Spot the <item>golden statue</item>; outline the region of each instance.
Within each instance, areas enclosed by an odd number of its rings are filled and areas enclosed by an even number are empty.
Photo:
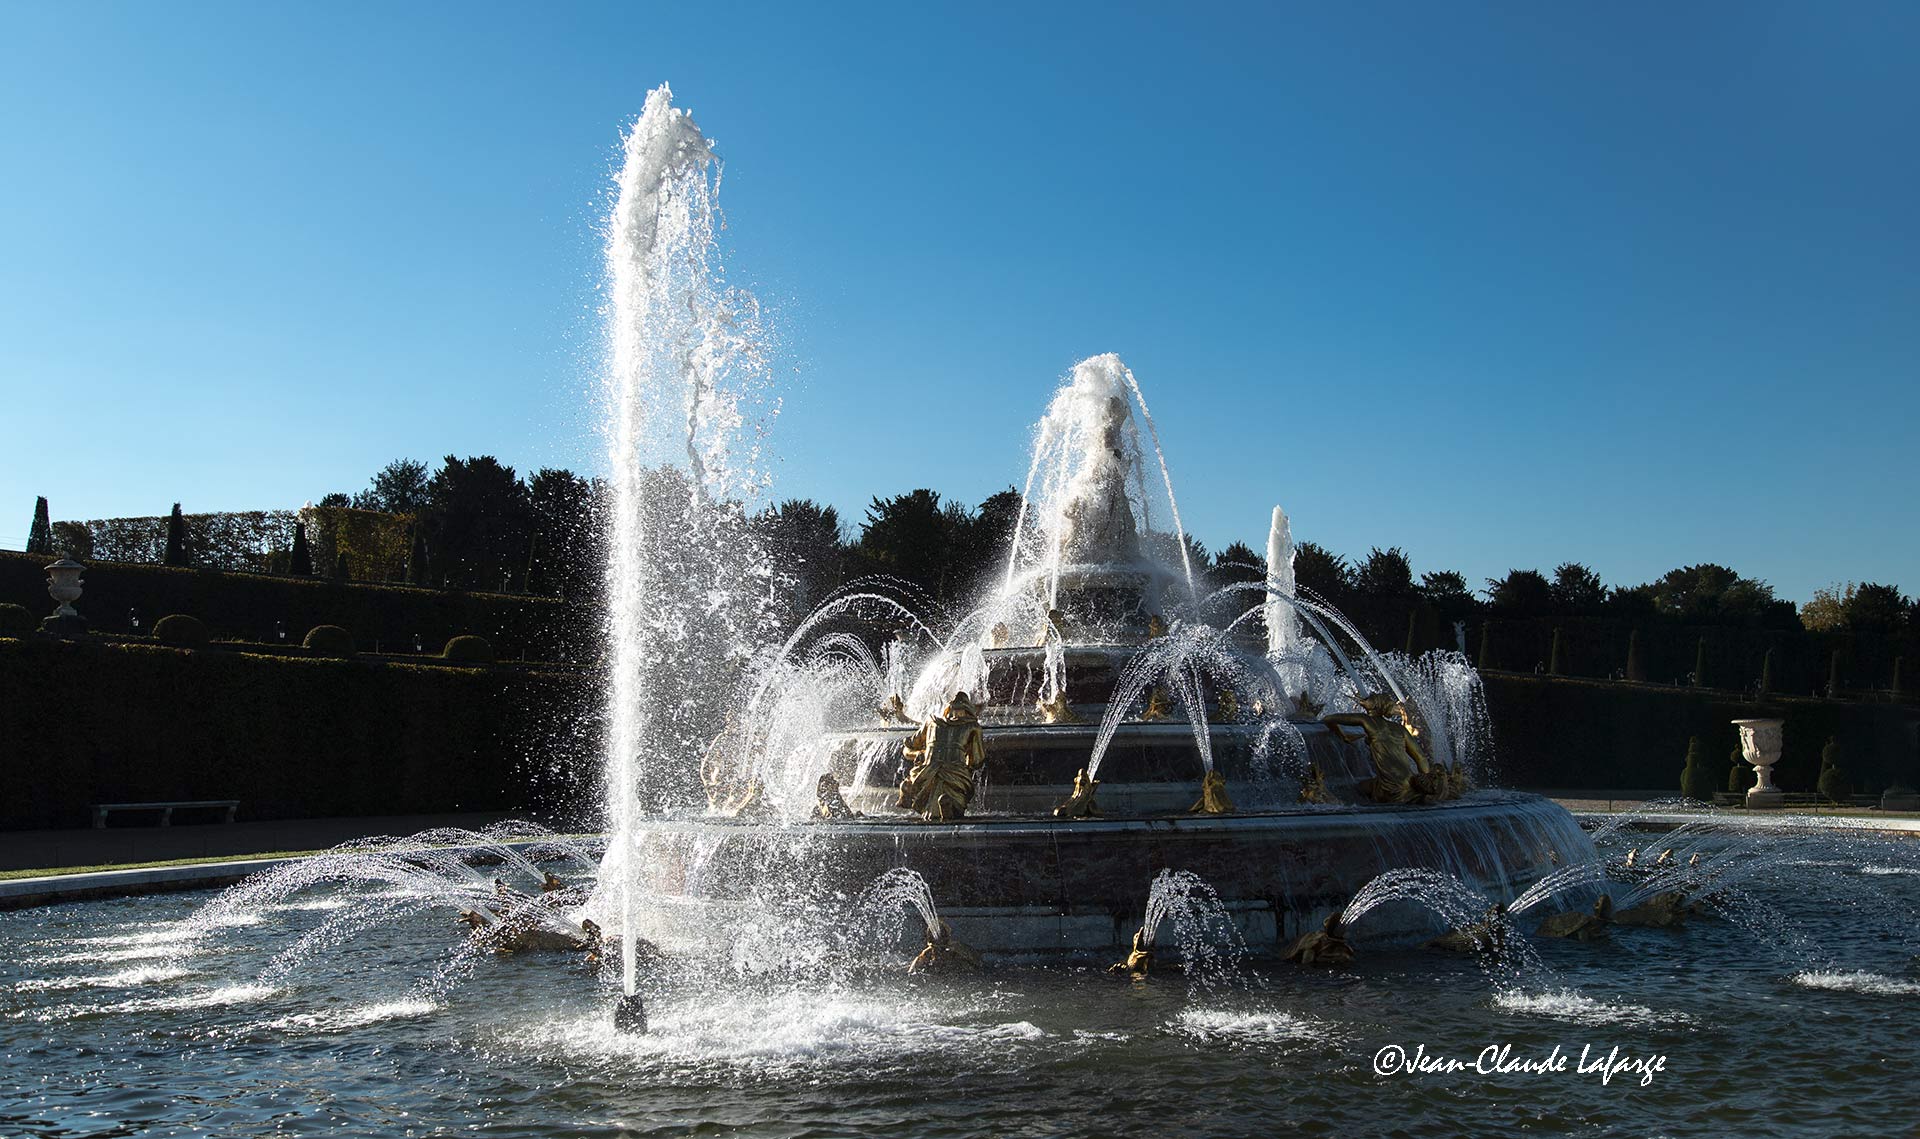
[[[900,785],[896,806],[915,812],[928,821],[945,821],[962,817],[974,793],[976,773],[985,763],[985,748],[977,711],[965,692],[957,693],[939,716],[930,717],[905,744],[905,755],[912,765],[906,779]]]
[[[1624,867],[1628,869],[1636,868],[1637,848],[1630,848],[1627,853],[1624,860]]]
[[[1132,936],[1131,950],[1125,960],[1109,966],[1108,973],[1124,973],[1134,980],[1145,980],[1154,966],[1154,953],[1150,943],[1145,942],[1145,931],[1144,926]]]
[[[1147,636],[1149,640],[1158,639],[1165,636],[1169,630],[1167,624],[1160,614],[1149,615],[1148,622]]]
[[[859,813],[851,809],[844,799],[840,784],[831,773],[822,773],[817,783],[815,817],[825,820],[839,820],[860,817]]]
[[[1008,646],[1010,639],[1010,632],[1005,622],[997,622],[990,628],[988,647],[994,649],[1003,649]]]
[[[1677,891],[1662,891],[1653,895],[1640,905],[1612,913],[1611,921],[1618,925],[1658,928],[1672,928],[1682,925],[1691,912],[1691,907],[1683,894]]]
[[[1076,724],[1085,722],[1069,706],[1064,688],[1049,700],[1036,700],[1035,709],[1041,714],[1043,722],[1047,724]]]
[[[1164,686],[1156,686],[1148,691],[1145,707],[1139,718],[1145,722],[1154,722],[1165,719],[1170,715],[1172,706],[1170,694]]]
[[[1336,802],[1327,786],[1324,773],[1316,762],[1309,766],[1307,778],[1303,781],[1298,801],[1303,804],[1329,804]]]
[[[1201,813],[1215,815],[1232,813],[1236,808],[1228,795],[1224,775],[1217,771],[1207,771],[1203,777],[1200,799],[1189,809],[1189,813]]]
[[[1543,921],[1537,932],[1537,936],[1574,939],[1585,941],[1606,937],[1613,912],[1612,897],[1603,894],[1595,902],[1591,912],[1564,912],[1551,915]]]
[[[911,722],[902,698],[897,692],[889,695],[887,699],[878,710],[878,715],[883,723],[896,724],[903,724]]]
[[[1299,938],[1284,956],[1286,960],[1305,966],[1334,966],[1352,963],[1356,954],[1346,940],[1339,913],[1328,914],[1320,930],[1312,931]]]
[[[1374,775],[1360,784],[1360,791],[1366,798],[1379,803],[1407,803],[1419,801],[1434,801],[1436,773],[1405,722],[1403,709],[1389,693],[1372,693],[1355,698],[1364,711],[1324,716],[1321,722],[1335,729],[1352,726],[1362,730],[1368,748]],[[1437,792],[1443,795],[1445,790],[1445,772],[1440,772]]]
[[[1097,816],[1101,813],[1096,805],[1094,796],[1099,782],[1090,779],[1087,769],[1083,768],[1074,775],[1073,788],[1068,798],[1053,809],[1052,813],[1055,818],[1084,818]]]
[[[1218,695],[1216,716],[1219,721],[1224,722],[1237,720],[1240,715],[1240,711],[1236,694],[1232,689],[1222,689]]]
[[[1487,911],[1481,921],[1449,931],[1427,942],[1426,948],[1451,952],[1476,953],[1486,950],[1498,954],[1505,949],[1508,927],[1504,921],[1506,909],[1504,904],[1495,902]]]
[[[908,974],[935,973],[971,973],[980,971],[982,964],[980,956],[968,946],[953,939],[951,929],[945,918],[937,918],[936,928],[927,930],[925,946],[908,967]]]

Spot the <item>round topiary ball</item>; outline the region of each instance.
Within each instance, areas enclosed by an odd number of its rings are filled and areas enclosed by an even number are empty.
[[[34,631],[36,623],[30,611],[23,606],[11,603],[0,603],[0,636],[18,638],[24,637]]]
[[[153,637],[162,643],[183,647],[203,647],[210,641],[210,634],[205,624],[195,617],[183,614],[170,614],[160,619],[153,627]]]
[[[309,630],[302,642],[304,647],[317,653],[332,656],[351,656],[356,652],[352,634],[347,630],[337,625],[319,625]]]
[[[444,660],[468,663],[491,663],[496,659],[491,645],[485,638],[474,635],[461,635],[452,638],[446,644],[441,655]]]

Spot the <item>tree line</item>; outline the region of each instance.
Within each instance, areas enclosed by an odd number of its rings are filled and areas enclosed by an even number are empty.
[[[106,560],[175,561],[229,568],[290,572],[298,545],[310,545],[303,572],[451,588],[560,595],[590,603],[601,589],[603,568],[599,521],[608,495],[606,483],[557,468],[541,468],[524,477],[493,456],[445,456],[437,468],[410,458],[384,465],[359,492],[325,494],[310,511],[161,517],[49,523],[44,500],[36,504],[32,545]],[[1392,644],[1400,621],[1417,609],[1441,626],[1492,619],[1601,618],[1629,624],[1668,622],[1687,626],[1894,635],[1920,634],[1920,604],[1889,583],[1844,583],[1821,590],[1803,607],[1778,597],[1766,582],[1711,562],[1677,567],[1648,583],[1609,586],[1589,565],[1564,561],[1550,572],[1517,568],[1476,588],[1457,570],[1416,573],[1404,548],[1377,548],[1352,561],[1310,540],[1296,545],[1295,579]],[[1021,506],[1020,494],[1010,486],[973,505],[926,488],[871,499],[859,520],[848,522],[833,506],[793,497],[744,514],[744,520],[779,567],[784,606],[798,615],[847,582],[876,574],[894,578],[943,609],[967,604],[1002,571]],[[1262,553],[1238,540],[1213,553],[1189,535],[1189,560],[1210,588],[1265,578]],[[648,473],[648,494],[691,494],[684,473],[668,466]],[[359,514],[398,520],[378,538],[350,538]],[[305,531],[325,526],[324,541]]]

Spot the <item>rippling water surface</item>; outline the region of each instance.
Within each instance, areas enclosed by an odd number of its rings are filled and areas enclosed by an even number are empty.
[[[892,965],[847,984],[799,974],[748,979],[715,962],[682,962],[654,986],[651,1036],[624,1038],[609,1030],[610,989],[565,954],[484,958],[465,979],[432,979],[456,933],[447,915],[420,915],[361,935],[270,984],[259,979],[276,952],[331,913],[324,892],[196,935],[181,923],[208,895],[128,899],[0,915],[0,1043],[8,1078],[0,1090],[0,1135],[495,1134],[1008,1135],[1269,1134],[1884,1135],[1909,1131],[1920,1070],[1920,975],[1913,940],[1886,934],[1920,912],[1920,875],[1892,872],[1885,842],[1851,863],[1830,844],[1796,890],[1793,846],[1783,840],[1766,923],[1699,920],[1679,931],[1617,929],[1608,943],[1535,942],[1549,970],[1497,990],[1473,962],[1415,949],[1367,948],[1351,971],[1307,972],[1283,965],[1251,966],[1236,986],[1193,994],[1174,976],[1136,985],[1107,977],[1098,963],[1000,967],[976,978],[908,978]],[[1473,1062],[1486,1046],[1510,1045],[1514,1062],[1566,1055],[1567,1071],[1376,1073],[1383,1049]],[[1629,1068],[1605,1082],[1576,1063],[1618,1049],[1621,1060],[1666,1058],[1649,1082]]]

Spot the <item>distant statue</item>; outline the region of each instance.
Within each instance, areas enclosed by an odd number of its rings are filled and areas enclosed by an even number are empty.
[[[859,817],[859,813],[851,809],[843,797],[841,786],[831,773],[822,773],[817,783],[815,817],[825,820],[841,820]]]
[[[1132,935],[1131,950],[1124,961],[1115,963],[1108,968],[1109,973],[1119,974],[1123,973],[1135,980],[1142,980],[1148,977],[1154,965],[1154,954],[1151,944],[1145,941],[1145,930],[1144,925]]]
[[[1322,718],[1323,723],[1335,728],[1356,727],[1364,733],[1374,775],[1360,784],[1360,791],[1367,798],[1378,803],[1407,803],[1433,800],[1433,768],[1402,717],[1404,713],[1397,701],[1388,692],[1357,696],[1362,712],[1333,714]],[[1440,772],[1440,791],[1445,792],[1445,774]],[[1415,777],[1422,777],[1420,787],[1415,786]]]
[[[1229,722],[1237,720],[1241,714],[1236,694],[1231,688],[1221,689],[1218,695],[1216,717],[1221,722]]]
[[[566,888],[566,882],[550,871],[544,871],[541,887],[543,893],[552,893]]]
[[[951,929],[945,918],[937,918],[934,928],[927,930],[925,946],[909,965],[908,974],[913,975],[925,973],[971,973],[980,971],[983,964],[979,954],[969,947],[953,938]]]
[[[1324,773],[1317,763],[1311,763],[1307,776],[1303,781],[1298,801],[1304,804],[1329,804],[1336,802],[1327,785]]]
[[[994,623],[989,632],[988,647],[994,649],[1003,649],[1007,647],[1010,641],[1010,630],[1004,621]]]
[[[1196,813],[1216,815],[1233,813],[1235,807],[1228,795],[1225,777],[1218,770],[1206,772],[1203,776],[1200,799],[1189,809],[1189,813]]]
[[[1148,691],[1145,705],[1139,720],[1146,722],[1156,722],[1168,718],[1172,710],[1171,695],[1164,686],[1156,686]]]
[[[902,724],[911,722],[902,698],[897,692],[889,695],[877,711],[882,723],[897,724]]]
[[[762,799],[764,789],[757,776],[752,774],[748,734],[733,715],[726,726],[710,744],[701,764],[701,779],[712,813],[727,817],[738,817],[763,811],[766,807]]]
[[[962,818],[974,792],[976,775],[985,762],[985,747],[977,712],[965,691],[955,695],[941,715],[929,717],[905,745],[905,755],[912,765],[906,779],[900,785],[896,806],[915,812],[928,821],[944,821]]]
[[[1285,955],[1285,959],[1303,966],[1338,966],[1352,963],[1356,955],[1346,939],[1338,912],[1327,915],[1320,930],[1312,931],[1300,937]]]
[[[1685,897],[1680,891],[1660,891],[1639,905],[1615,912],[1611,916],[1611,921],[1617,925],[1656,928],[1673,928],[1682,925],[1693,910]]]
[[[1612,897],[1603,894],[1595,902],[1590,912],[1564,912],[1551,915],[1543,921],[1537,932],[1539,936],[1587,941],[1606,937],[1613,913]]]
[[[1295,699],[1295,714],[1299,717],[1307,719],[1318,719],[1323,711],[1323,705],[1317,701],[1308,693],[1303,691]]]
[[[1147,639],[1151,640],[1163,637],[1168,633],[1168,625],[1160,614],[1153,614],[1148,617]]]
[[[1061,690],[1050,699],[1036,701],[1035,708],[1045,724],[1076,724],[1085,722],[1072,709],[1068,703],[1065,691]]]
[[[1499,954],[1505,950],[1508,927],[1505,921],[1506,906],[1496,902],[1488,908],[1484,917],[1478,922],[1446,932],[1426,943],[1428,949],[1462,953],[1477,953],[1483,951]]]
[[[1074,775],[1073,788],[1068,798],[1052,809],[1053,817],[1067,819],[1092,817],[1100,814],[1094,798],[1099,782],[1090,779],[1087,769],[1082,768]]]

